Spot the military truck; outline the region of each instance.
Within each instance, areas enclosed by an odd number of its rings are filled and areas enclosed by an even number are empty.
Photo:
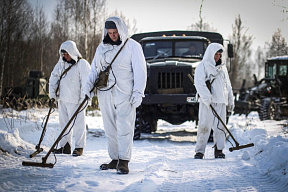
[[[198,112],[199,104],[196,100],[196,90],[194,86],[193,80],[195,69],[202,59],[208,45],[213,42],[223,44],[223,38],[221,34],[212,32],[186,31],[161,31],[155,32],[134,34],[131,38],[139,42],[142,46],[147,64],[147,83],[145,91],[145,96],[140,107],[137,108],[137,113],[135,127],[134,139],[139,139],[141,135],[141,132],[149,133],[157,131],[157,123],[158,119],[164,120],[174,125],[178,125],[188,121],[194,121],[198,122]],[[193,45],[196,49],[195,53],[185,54],[188,52],[191,45]],[[233,56],[233,48],[230,43],[228,47],[229,56]],[[187,75],[191,75],[191,80]]]
[[[265,64],[265,77],[259,81],[257,79],[255,74],[254,77],[254,86],[249,88],[245,89],[245,80],[243,80],[242,86],[239,92],[238,98],[235,103],[234,114],[245,114],[246,116],[252,111],[257,111],[259,115],[260,120],[270,120],[268,119],[280,120],[288,117],[288,79],[287,73],[288,63],[288,56],[278,56],[276,57],[268,58]]]
[[[3,89],[2,98],[4,100],[3,104],[4,103],[3,107],[11,107],[18,110],[25,109],[27,106],[32,104],[32,102],[37,102],[36,100],[40,98],[43,98],[45,102],[48,100],[48,82],[46,78],[44,78],[44,75],[42,71],[29,71],[29,76],[23,79],[17,86],[11,87],[7,87]]]

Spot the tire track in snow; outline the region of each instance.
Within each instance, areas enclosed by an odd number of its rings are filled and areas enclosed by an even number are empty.
[[[0,181],[0,191],[55,191],[57,185],[66,177],[71,174],[71,170],[64,167],[62,167],[62,171],[58,169],[44,168],[36,167],[22,166],[22,161],[42,162],[40,157],[34,157],[34,159],[30,159],[22,157],[12,157],[10,161],[9,160],[9,165],[5,164],[4,168],[1,168]],[[56,159],[63,161],[61,156]],[[0,166],[2,163],[0,161]],[[17,178],[17,180],[14,179]]]
[[[231,152],[225,151],[227,159],[214,159],[212,145],[208,143],[205,160],[194,160],[194,155],[195,143],[191,142],[159,141],[151,141],[143,140],[134,143],[133,156],[130,165],[130,174],[118,176],[114,170],[102,171],[98,170],[100,164],[107,161],[107,153],[103,146],[91,143],[96,141],[90,138],[87,144],[90,148],[85,149],[85,155],[77,158],[71,156],[57,155],[57,163],[53,169],[47,168],[27,167],[21,166],[22,160],[29,161],[41,162],[41,157],[37,157],[30,159],[23,156],[9,156],[6,160],[0,159],[0,191],[75,191],[79,190],[92,191],[152,191],[164,192],[175,191],[243,191],[288,191],[287,181],[280,180],[267,174],[262,173],[248,161],[243,161],[237,152]],[[48,162],[54,161],[54,159],[49,160]],[[79,187],[85,186],[85,189]],[[108,190],[107,187],[112,186]]]
[[[168,161],[169,170],[163,170],[168,172],[168,175],[164,182],[159,186],[156,191],[165,191],[169,192],[180,191],[200,191],[252,191],[288,191],[287,181],[282,181],[259,172],[254,166],[246,165],[245,161],[239,164],[237,161],[242,161],[239,157],[230,155],[228,151],[226,153],[226,159],[214,159],[212,146],[207,146],[206,154],[209,154],[208,158],[201,160],[192,159],[195,151],[190,148],[188,155],[190,159],[187,159],[187,148],[183,147],[183,151],[178,153],[174,161],[172,156],[170,162]]]

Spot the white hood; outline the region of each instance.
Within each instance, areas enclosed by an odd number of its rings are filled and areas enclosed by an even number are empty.
[[[203,59],[201,62],[206,70],[207,74],[208,74],[207,79],[209,79],[211,82],[215,77],[218,73],[219,73],[220,69],[219,67],[223,65],[224,65],[224,52],[225,52],[224,48],[221,44],[215,43],[211,43],[207,48],[204,55]],[[221,65],[216,66],[216,63],[214,59],[214,56],[217,51],[219,50],[221,49],[223,50],[221,60],[222,61]]]
[[[109,21],[113,21],[115,24],[117,28],[120,38],[121,42],[122,41],[121,45],[122,44],[126,41],[128,34],[128,30],[126,25],[122,18],[114,16],[115,17],[111,17],[109,18],[104,22]],[[108,31],[104,26],[102,37],[102,41],[105,38],[108,32]]]
[[[82,57],[76,46],[75,42],[68,40],[61,44],[59,50],[60,58],[56,65],[51,73],[49,80],[49,90],[50,98],[53,98],[67,102],[77,104],[86,97],[85,96],[82,90],[85,82],[90,70],[90,64],[84,59],[78,59]],[[71,64],[66,62],[62,60],[61,50],[65,50],[71,57],[76,62],[62,78],[60,82],[59,90],[57,94],[60,94],[56,96],[56,90],[59,83],[60,77],[63,73]]]
[[[108,65],[110,65],[112,61],[122,46],[123,48],[113,63],[109,72],[108,85],[106,88],[101,89],[97,92],[99,101],[102,95],[104,95],[107,89],[113,88],[114,96],[112,96],[119,99],[115,99],[115,105],[124,100],[126,100],[122,98],[125,97],[128,102],[133,92],[137,92],[144,96],[144,92],[146,84],[147,74],[146,64],[145,59],[142,48],[140,44],[134,40],[130,38],[127,42],[124,47],[123,45],[128,38],[127,29],[126,25],[122,19],[118,17],[110,17],[105,21],[110,21],[114,22],[118,31],[120,39],[123,42],[119,45],[113,45],[109,43],[104,43],[103,40],[97,48],[94,58],[91,64],[91,71],[87,80],[85,88],[87,92],[92,89],[99,76],[100,72],[106,69]],[[102,37],[105,38],[108,33],[108,29],[104,29]]]
[[[217,43],[213,43],[209,44],[209,45],[206,50],[202,61],[205,63],[211,63],[214,67],[216,64],[214,58],[215,53],[219,50],[222,49],[223,51],[221,60],[223,61],[224,48],[221,44]]]
[[[77,48],[76,43],[73,41],[70,40],[63,42],[60,47],[59,51],[60,57],[60,59],[62,59],[61,52],[61,50],[65,50],[70,56],[73,60],[77,62],[78,61],[78,57],[82,57],[78,49]]]
[[[217,43],[211,43],[207,48],[204,55],[203,59],[196,69],[195,74],[195,84],[197,91],[200,96],[200,101],[208,103],[223,103],[233,105],[233,93],[229,77],[226,66],[223,62],[224,58],[223,56],[224,52],[224,49],[222,45]],[[215,63],[214,57],[215,53],[221,49],[223,50],[222,55],[222,64],[216,66],[216,61]],[[208,89],[205,82],[208,80],[211,82],[212,94]]]

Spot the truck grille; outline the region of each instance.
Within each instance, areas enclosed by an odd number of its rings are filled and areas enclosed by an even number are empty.
[[[158,93],[167,94],[172,93],[176,94],[177,93],[183,93],[183,88],[182,84],[183,80],[183,73],[181,72],[159,72],[158,75]]]

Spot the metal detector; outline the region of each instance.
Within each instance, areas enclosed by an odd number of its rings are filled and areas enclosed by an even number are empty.
[[[54,105],[55,100],[56,99],[52,98],[49,103],[50,103],[50,108],[45,122],[42,133],[40,137],[39,142],[36,146],[35,148],[36,150],[34,153],[30,154],[29,158],[30,157],[31,158],[35,156],[44,150],[42,149],[44,148],[40,148],[41,143],[43,140],[45,134],[48,121],[52,110]]]
[[[229,130],[226,126],[225,124],[220,117],[216,111],[212,106],[211,104],[210,106],[213,112],[225,128],[231,137],[234,141],[236,145],[236,147],[233,147],[229,148],[230,153],[231,152],[235,150],[239,150],[245,148],[254,146],[254,143],[246,144],[247,145],[242,145],[240,146],[239,144],[233,136]]]
[[[44,167],[53,168],[54,166],[54,164],[50,163],[46,163],[47,160],[49,156],[54,149],[55,147],[61,139],[65,132],[68,128],[71,123],[77,115],[78,113],[82,108],[86,102],[89,98],[86,94],[85,97],[85,98],[79,106],[67,124],[60,134],[57,139],[52,146],[48,152],[45,157],[42,158],[42,162],[29,162],[23,161],[22,164],[23,166],[27,166]],[[92,88],[91,93],[93,90]]]
[[[242,145],[240,146],[239,144],[233,136],[220,117],[216,111],[212,106],[210,103],[210,106],[212,110],[216,116],[225,128],[234,141],[236,145],[236,147],[233,147],[229,148],[229,151],[232,152],[232,151],[241,149],[254,146],[254,143],[251,143],[246,145]],[[210,92],[211,92],[211,85],[210,81],[205,81],[206,85]],[[187,74],[187,75],[191,81],[193,84],[194,82],[193,77],[189,74]]]

